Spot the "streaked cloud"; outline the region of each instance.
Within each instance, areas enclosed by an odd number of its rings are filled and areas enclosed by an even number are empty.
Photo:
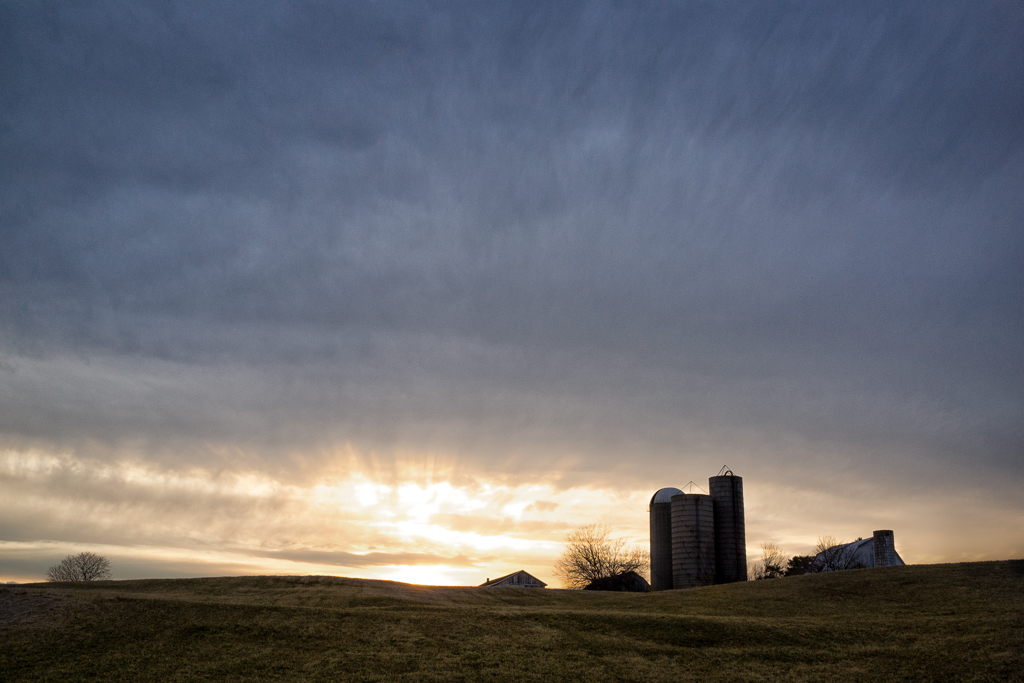
[[[1024,231],[1024,45],[1024,14],[1006,2],[822,3],[803,7],[723,2],[631,6],[607,2],[403,4],[246,2],[202,3],[8,2],[0,15],[0,443],[5,491],[0,541],[105,544],[228,553],[216,566],[366,567],[388,555],[446,581],[494,560],[551,563],[549,550],[525,551],[516,543],[556,544],[566,526],[607,514],[631,538],[643,540],[645,495],[662,486],[702,479],[726,462],[749,480],[755,534],[805,545],[816,536],[807,519],[859,534],[892,525],[912,556],[939,560],[1020,548],[1020,535],[997,520],[1019,518],[1024,445]],[[952,495],[972,512],[964,518],[993,530],[968,543],[936,502]],[[775,509],[770,496],[782,492],[802,508]]]

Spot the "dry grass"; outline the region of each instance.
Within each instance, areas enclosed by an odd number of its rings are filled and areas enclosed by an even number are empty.
[[[0,588],[0,680],[5,681],[270,681],[274,680],[445,681],[758,681],[762,680],[855,681],[1024,681],[1024,561],[863,570],[654,594],[619,594],[553,590],[420,587],[388,582],[320,577],[264,577],[108,582],[74,585],[39,584]]]

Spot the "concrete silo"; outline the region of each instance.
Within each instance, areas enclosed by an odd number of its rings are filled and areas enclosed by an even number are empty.
[[[898,556],[895,550],[894,543],[894,532],[891,530],[875,530],[873,533],[873,543],[874,567],[880,567],[897,566],[903,564],[901,560],[897,561]]]
[[[650,551],[651,573],[651,589],[655,591],[673,589],[672,544],[672,525],[671,502],[672,496],[682,493],[678,488],[662,488],[654,494],[650,502],[649,510],[650,518]]]
[[[711,585],[715,579],[715,537],[714,506],[710,495],[678,493],[671,498],[673,588],[677,589]]]
[[[723,474],[709,478],[710,495],[713,501],[715,542],[716,574],[715,583],[729,583],[747,580],[747,566],[745,542],[745,522],[742,478],[723,468]]]

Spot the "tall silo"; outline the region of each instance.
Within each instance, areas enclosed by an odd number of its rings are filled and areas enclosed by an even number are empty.
[[[709,478],[709,487],[714,509],[715,550],[716,564],[716,583],[729,583],[747,580],[747,566],[745,542],[745,523],[742,479],[723,467],[723,474]]]
[[[650,516],[650,551],[651,573],[651,589],[655,591],[672,589],[672,532],[671,499],[673,495],[683,493],[677,488],[662,488],[654,494],[650,502],[649,510]]]
[[[679,589],[710,585],[715,581],[715,538],[714,509],[711,495],[679,493],[671,497],[672,543],[673,588]]]
[[[874,564],[875,567],[897,566],[897,557],[894,545],[894,532],[891,530],[875,530],[873,533],[873,542]]]

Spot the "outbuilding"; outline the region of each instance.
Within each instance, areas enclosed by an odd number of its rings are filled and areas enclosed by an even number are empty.
[[[890,530],[875,530],[871,538],[861,539],[850,543],[834,546],[818,554],[812,562],[812,569],[824,572],[844,569],[867,568],[890,566],[904,566],[905,563],[896,551],[894,545],[894,532]]]
[[[541,581],[524,570],[520,570],[495,579],[488,579],[479,587],[515,587],[544,588],[547,584]]]

